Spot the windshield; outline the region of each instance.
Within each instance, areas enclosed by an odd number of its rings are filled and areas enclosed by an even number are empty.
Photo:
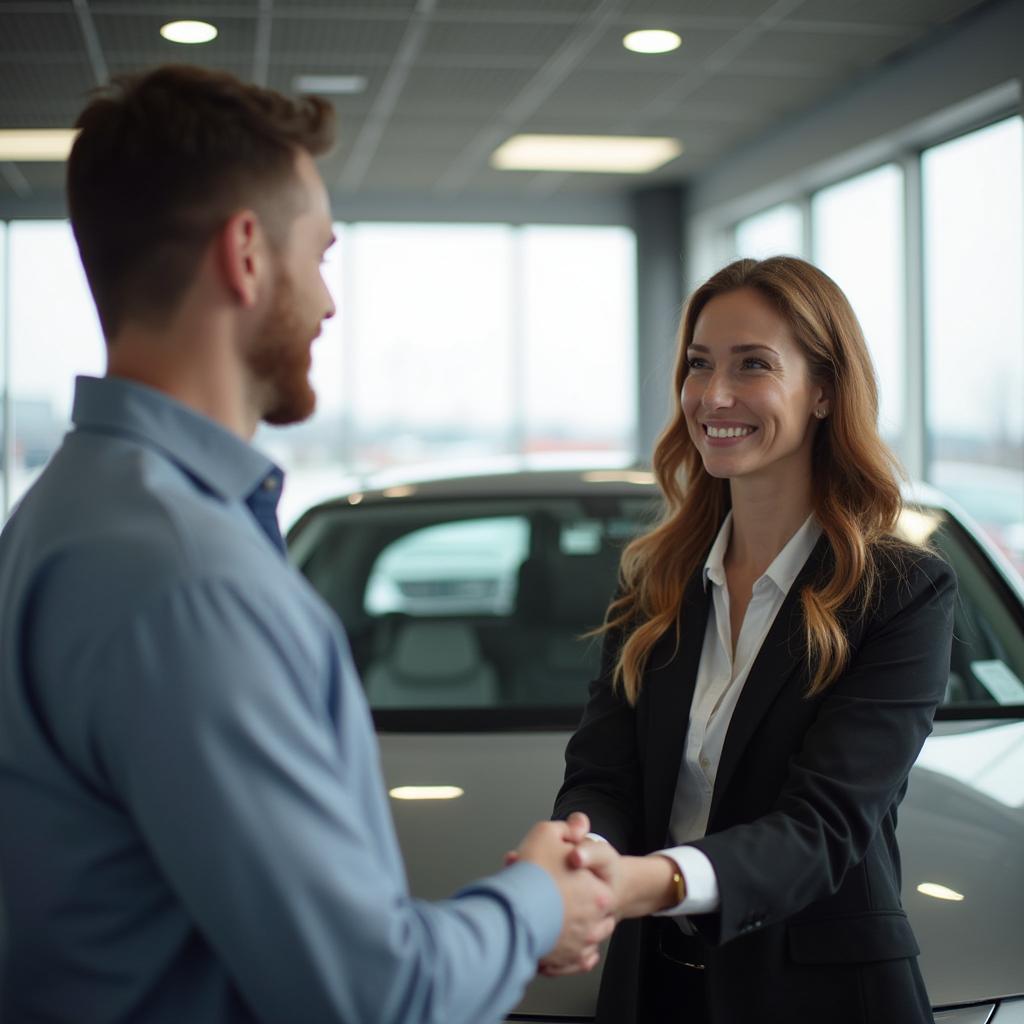
[[[459,725],[451,713],[462,713],[467,728],[500,727],[500,722],[554,728],[575,725],[590,682],[599,671],[600,639],[587,634],[600,625],[616,584],[618,564],[623,545],[652,522],[657,508],[650,497],[600,495],[596,497],[477,499],[324,506],[291,537],[293,559],[344,622],[371,706],[377,713],[419,712],[408,720],[412,729]],[[933,544],[958,572],[959,592],[950,675],[944,706],[958,717],[991,715],[994,709],[1024,705],[1024,618],[1019,601],[966,530],[941,509],[907,510],[900,526],[908,538]]]

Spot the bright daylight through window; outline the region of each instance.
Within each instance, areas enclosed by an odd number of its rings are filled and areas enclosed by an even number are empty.
[[[627,228],[368,223],[336,226],[338,242],[329,252],[324,272],[339,310],[315,344],[312,376],[318,395],[317,413],[307,423],[284,429],[261,428],[256,441],[289,472],[280,512],[285,528],[313,501],[357,487],[367,476],[393,470],[395,476],[466,472],[513,459],[624,464],[632,458],[635,427],[634,235]],[[103,342],[68,224],[23,221],[10,224],[9,396],[14,425],[9,492],[2,510],[8,511],[45,464],[68,426],[74,375],[103,371]]]
[[[881,431],[886,440],[899,451],[903,426],[905,364],[904,327],[904,286],[903,177],[900,168],[890,164],[818,192],[812,199],[813,261],[834,279],[845,292],[860,320],[878,377]]]
[[[926,151],[923,156],[926,367],[930,479],[964,506],[1024,573],[1024,271],[1022,154],[1024,150],[1024,120],[1014,117]]]

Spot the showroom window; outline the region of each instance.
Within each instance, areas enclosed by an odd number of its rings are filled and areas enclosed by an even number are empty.
[[[737,254],[760,258],[795,246],[802,231],[801,210],[808,209],[812,257],[847,293],[864,329],[879,380],[881,431],[899,454],[924,451],[908,465],[913,475],[926,478],[962,506],[1020,571],[1024,572],[1024,371],[1024,172],[1024,121],[1016,115],[902,158],[903,164],[890,163],[768,209],[735,224],[727,235]],[[905,195],[905,175],[920,173],[920,235]],[[913,356],[923,365],[924,390],[913,412],[907,402]],[[908,259],[908,254],[921,254],[921,292],[909,295]],[[909,327],[919,311],[923,324],[923,353]]]
[[[368,477],[455,474],[497,465],[502,458],[624,464],[632,459],[635,431],[635,238],[627,227],[359,223],[335,225],[336,239],[323,268],[338,311],[314,345],[311,375],[319,400],[312,419],[290,428],[260,428],[255,442],[288,471],[279,515],[285,529],[314,501],[362,486]],[[103,342],[68,223],[16,221],[9,224],[10,269],[4,279],[11,295],[7,345],[11,374],[4,384],[14,423],[12,452],[0,520],[37,475],[68,427],[74,375],[103,372]]]
[[[69,426],[75,375],[102,373],[105,363],[102,335],[71,231],[65,221],[14,221],[9,226],[9,265],[7,271],[9,310],[7,338],[9,375],[5,391],[12,428],[11,464],[7,474],[7,508],[14,505],[41,470]]]
[[[899,450],[903,428],[905,369],[905,282],[903,212],[903,175],[899,167],[890,164],[822,190],[811,198],[811,216],[814,262],[837,282],[849,299],[863,329],[879,383],[880,425],[883,437]]]
[[[774,255],[784,255],[804,256],[804,237],[803,215],[799,206],[794,203],[785,203],[771,208],[739,222],[736,226],[734,235],[735,253],[737,257],[761,259]]]
[[[985,527],[998,545],[1024,570],[1024,269],[1022,154],[1024,150],[1024,122],[1017,116],[927,150],[922,157],[928,453],[927,477],[957,500]]]

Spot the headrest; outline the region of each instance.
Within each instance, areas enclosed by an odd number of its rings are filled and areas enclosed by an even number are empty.
[[[562,554],[527,559],[520,568],[516,610],[523,619],[542,625],[567,625],[580,630],[599,625],[603,620],[607,605],[614,591],[619,554],[616,549],[605,549],[593,554],[568,555]]]
[[[407,678],[431,681],[440,676],[458,676],[473,672],[480,665],[480,653],[477,639],[471,628],[459,622],[431,622],[411,622],[403,626],[396,640],[391,660],[394,670]]]

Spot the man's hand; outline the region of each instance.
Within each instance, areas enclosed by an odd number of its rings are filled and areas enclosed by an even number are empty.
[[[677,890],[674,878],[677,868],[675,862],[667,856],[656,854],[644,856],[621,856],[606,842],[583,839],[570,856],[570,864],[592,871],[612,888],[614,895],[615,916],[617,920],[646,916],[673,907],[677,901]]]
[[[506,861],[523,860],[534,863],[548,871],[558,887],[563,901],[563,927],[555,948],[541,962],[541,972],[550,975],[576,973],[592,969],[599,960],[598,945],[612,933],[615,922],[613,890],[597,873],[583,869],[574,863],[577,847],[589,828],[585,815],[576,815],[573,822],[543,822],[535,825]]]

